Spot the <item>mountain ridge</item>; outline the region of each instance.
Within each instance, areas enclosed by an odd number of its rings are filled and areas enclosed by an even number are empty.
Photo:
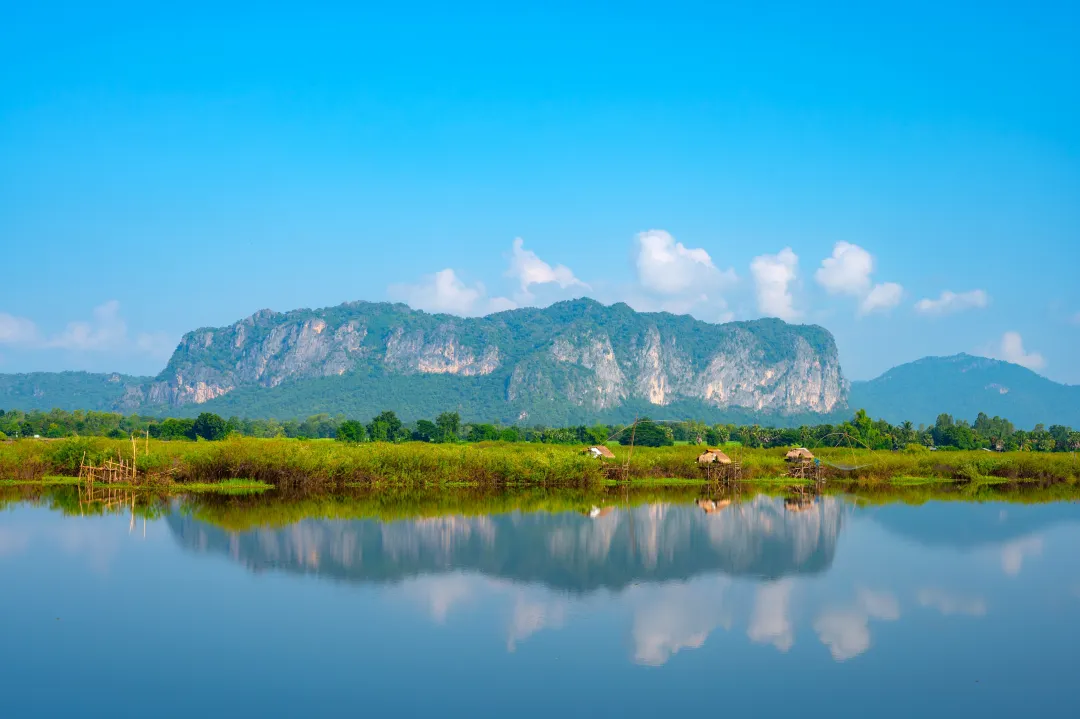
[[[1041,423],[1080,426],[1080,387],[1056,383],[1016,364],[965,354],[924,358],[894,367],[873,380],[845,382],[834,341],[827,329],[814,325],[790,325],[774,318],[713,325],[681,314],[637,312],[621,302],[608,306],[584,297],[545,307],[508,310],[475,319],[422,312],[399,303],[350,302],[330,307],[279,312],[265,309],[224,327],[201,327],[186,334],[164,368],[154,377],[79,372],[0,374],[0,407],[19,409],[92,409],[187,417],[205,411],[241,416],[286,419],[326,412],[364,418],[390,408],[407,420],[458,409],[467,420],[560,424],[626,421],[636,416],[785,425],[838,422],[858,407],[889,421],[931,424],[940,412],[971,421],[979,412],[1006,417],[1022,428]]]
[[[359,415],[401,405],[401,416],[424,416],[449,408],[460,408],[467,417],[507,421],[582,421],[597,415],[617,417],[679,409],[717,420],[731,415],[822,415],[844,406],[847,391],[832,334],[817,325],[790,325],[774,318],[712,325],[685,315],[637,312],[622,303],[608,306],[583,297],[545,307],[508,310],[475,319],[428,313],[389,303],[353,302],[320,309],[300,309],[282,313],[264,310],[224,327],[205,327],[186,333],[164,369],[151,381],[125,381],[115,409],[180,414],[219,407],[226,413],[262,414],[268,402],[294,415],[327,411]]]
[[[872,380],[851,382],[850,406],[865,408],[870,415],[894,422],[909,420],[917,423],[932,424],[939,413],[948,413],[959,419],[974,420],[979,412],[1010,419],[1017,427],[1030,428],[1039,423],[1080,426],[1080,386],[1057,383],[1025,367],[995,359],[960,353],[955,355],[926,357],[894,367]]]

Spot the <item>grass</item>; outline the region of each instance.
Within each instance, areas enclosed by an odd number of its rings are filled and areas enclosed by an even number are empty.
[[[437,486],[441,488],[539,486],[577,487],[602,486],[604,481],[601,463],[580,453],[580,447],[518,443],[491,443],[444,445],[419,443],[346,445],[338,442],[240,438],[219,442],[152,441],[138,443],[137,464],[140,476],[154,483],[201,487],[243,476],[260,484],[289,489],[323,490],[346,487]],[[851,483],[887,482],[901,484],[932,481],[979,485],[996,482],[1080,483],[1080,461],[1071,453],[901,452],[837,449],[816,450],[823,462],[822,473],[830,482]],[[75,438],[50,442],[27,440],[0,443],[0,479],[22,481],[56,481],[55,476],[74,477],[83,458],[94,463],[119,456],[131,460],[131,441],[93,438]],[[635,448],[628,473],[631,482],[652,486],[697,485],[703,482],[696,460],[700,447],[686,445],[660,448]],[[793,484],[785,475],[784,450],[731,447],[728,453],[742,465],[742,479],[759,483]],[[626,461],[629,449],[615,445],[616,465]],[[833,463],[857,467],[845,473],[829,466]]]
[[[96,488],[101,490],[150,491],[163,494],[215,493],[220,494],[247,494],[258,493],[273,489],[271,485],[257,480],[237,479],[230,479],[217,482],[193,482],[185,483],[159,482],[146,484],[119,482],[107,484],[97,483]],[[0,487],[34,486],[43,487],[87,487],[77,477],[57,476],[47,476],[37,480],[23,479],[8,479],[0,480]]]

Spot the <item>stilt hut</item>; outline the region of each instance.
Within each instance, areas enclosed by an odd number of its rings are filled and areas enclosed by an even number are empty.
[[[714,478],[737,479],[740,468],[739,464],[733,461],[728,455],[718,448],[706,448],[706,450],[698,456],[697,461],[698,465],[710,480]]]
[[[799,447],[790,450],[785,454],[785,459],[788,464],[788,476],[794,478],[817,478],[819,465],[813,454],[807,448]]]
[[[602,459],[614,459],[615,457],[614,453],[607,447],[602,445],[592,446],[585,449],[583,453],[587,454],[595,458]]]

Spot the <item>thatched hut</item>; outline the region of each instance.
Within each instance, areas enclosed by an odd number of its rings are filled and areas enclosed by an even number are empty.
[[[790,462],[806,462],[814,460],[814,456],[808,449],[801,447],[792,449],[785,454],[785,459]]]
[[[601,445],[596,446],[592,446],[585,449],[583,453],[591,456],[595,458],[604,458],[611,459],[616,458],[614,454],[608,447]]]
[[[697,461],[699,465],[703,465],[707,464],[716,463],[727,465],[733,462],[724,452],[719,449],[712,448],[708,448],[702,454],[698,456]]]

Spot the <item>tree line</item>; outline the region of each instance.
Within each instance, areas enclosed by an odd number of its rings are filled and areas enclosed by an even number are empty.
[[[405,423],[392,411],[383,411],[366,422],[339,415],[319,414],[300,420],[222,418],[214,413],[204,413],[195,418],[169,418],[102,412],[53,410],[49,412],[0,409],[0,439],[30,437],[102,436],[120,438],[147,433],[152,437],[166,440],[217,441],[232,435],[267,438],[334,439],[349,443],[417,441],[439,443],[495,441],[564,444],[602,444],[611,441],[642,446],[663,446],[681,442],[717,445],[736,442],[748,447],[825,446],[860,446],[872,449],[905,449],[913,446],[940,449],[986,449],[998,451],[1080,451],[1080,432],[1064,425],[1036,426],[1030,430],[1017,430],[1009,420],[980,413],[973,423],[942,413],[931,426],[873,420],[861,409],[851,419],[840,424],[805,425],[794,428],[775,428],[756,425],[710,424],[693,420],[671,422],[642,419],[636,425],[602,424],[562,427],[504,425],[463,421],[458,412],[443,412],[434,418]]]

